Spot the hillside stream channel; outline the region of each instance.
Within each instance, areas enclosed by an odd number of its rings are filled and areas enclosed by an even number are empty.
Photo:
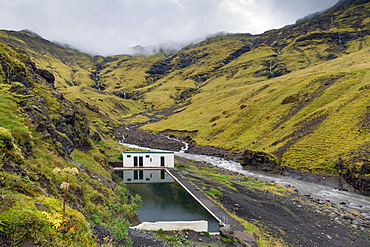
[[[180,140],[178,140],[183,146],[180,151],[174,152],[175,156],[178,156],[190,160],[198,161],[207,163],[219,168],[224,169],[244,175],[244,176],[253,177],[259,180],[284,185],[284,186],[293,188],[303,195],[331,202],[333,204],[344,208],[357,210],[359,212],[365,217],[370,218],[370,197],[355,192],[339,190],[328,186],[302,181],[292,177],[275,174],[271,174],[258,171],[251,171],[246,169],[237,162],[217,157],[197,154],[187,152],[188,144]],[[150,151],[168,151],[166,150],[154,149],[124,142],[124,136],[121,142],[120,140],[120,144],[132,148]],[[175,140],[173,138],[167,137],[170,139]]]

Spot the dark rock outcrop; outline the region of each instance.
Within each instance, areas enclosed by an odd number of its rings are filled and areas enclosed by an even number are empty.
[[[14,67],[8,66],[5,60],[0,61],[5,76],[4,83],[11,85],[10,91],[18,98],[18,103],[33,125],[37,132],[41,132],[46,139],[49,139],[56,144],[57,150],[60,155],[67,156],[76,148],[82,151],[87,151],[92,147],[88,140],[89,134],[89,121],[86,117],[86,113],[81,109],[71,102],[65,99],[62,94],[54,91],[54,75],[47,70],[37,69],[36,65],[29,59],[23,59],[24,67]],[[40,94],[38,90],[32,87],[42,82],[50,92],[45,94]],[[55,102],[52,104],[48,103],[51,101]],[[24,52],[20,52],[25,56]]]
[[[54,87],[54,83],[55,79],[54,75],[50,72],[46,70],[42,69],[36,69],[36,73],[38,74]]]
[[[341,158],[339,159],[338,159],[336,164],[336,168],[338,172],[346,181],[348,183],[365,195],[370,195],[370,161],[368,160],[361,163],[354,163],[355,160],[353,159],[349,161],[345,161],[345,160]]]
[[[277,158],[271,154],[258,151],[246,150],[243,152],[242,159],[242,165],[249,168],[254,169],[265,171],[276,171],[280,169],[279,162]]]

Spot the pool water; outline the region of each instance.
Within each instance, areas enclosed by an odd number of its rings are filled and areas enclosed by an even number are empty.
[[[216,219],[194,199],[182,186],[172,179],[172,181],[166,180],[166,182],[147,182],[144,176],[143,182],[138,181],[138,183],[128,183],[126,185],[131,194],[137,194],[141,196],[142,200],[142,207],[136,211],[140,218],[141,222],[172,221],[193,221],[204,220],[208,221],[208,232],[219,232],[219,225]],[[158,169],[156,172],[161,172]],[[151,177],[158,177],[154,175]]]

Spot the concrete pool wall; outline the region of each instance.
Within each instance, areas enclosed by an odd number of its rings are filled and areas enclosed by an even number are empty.
[[[177,186],[178,188],[182,188],[183,194],[182,196],[175,194],[177,197],[184,198],[189,198],[181,200],[186,204],[193,199],[194,203],[199,205],[196,207],[202,208],[203,211],[206,218],[200,217],[192,218],[183,217],[182,213],[179,213],[172,218],[167,215],[157,216],[150,216],[141,209],[138,210],[138,213],[143,222],[131,228],[150,230],[180,230],[187,229],[201,232],[206,231],[204,232],[218,233],[219,227],[226,224],[208,207],[211,201],[198,191],[188,181],[183,179],[176,171],[171,172],[169,169],[161,169],[156,172],[166,172],[166,177],[168,176]],[[138,182],[130,181],[126,186],[132,186],[132,182],[134,182],[134,188],[141,188],[136,185],[142,186],[149,183],[146,179],[146,175],[145,174],[142,180],[135,180]],[[122,171],[123,180],[126,181],[125,174],[130,174],[133,172],[123,168],[114,169],[116,173]],[[156,193],[149,194],[150,200],[154,200],[153,196],[158,194],[158,198],[164,191],[170,192],[166,189],[162,189]],[[147,189],[142,191],[145,198],[148,198],[147,192],[153,192]],[[171,207],[172,202],[163,206],[167,211],[167,206]],[[142,194],[135,190],[132,192],[140,195]],[[153,212],[149,212],[149,214],[156,214],[153,208]],[[164,183],[168,183],[168,179],[164,179]],[[164,192],[167,197],[170,194]],[[203,195],[202,199],[197,197]],[[153,175],[153,179],[157,176]],[[152,186],[159,186],[153,184]],[[186,193],[189,196],[185,196]],[[212,202],[211,205],[215,205]],[[193,210],[192,213],[196,213]],[[223,217],[225,214],[220,216]],[[196,192],[198,196],[195,195]],[[181,217],[177,216],[181,215]]]

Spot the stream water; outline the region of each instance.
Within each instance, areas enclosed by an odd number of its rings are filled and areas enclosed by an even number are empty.
[[[175,152],[176,156],[182,157],[191,160],[206,162],[220,168],[226,169],[247,176],[251,176],[264,181],[277,183],[290,186],[295,188],[302,194],[306,194],[323,200],[327,200],[339,206],[355,209],[370,218],[370,197],[352,192],[338,190],[327,186],[301,181],[292,177],[273,174],[268,174],[260,172],[246,170],[239,163],[221,158],[211,156],[187,153],[183,148],[180,152]],[[132,144],[120,143],[128,147],[152,151],[159,151],[159,150],[142,147]]]

